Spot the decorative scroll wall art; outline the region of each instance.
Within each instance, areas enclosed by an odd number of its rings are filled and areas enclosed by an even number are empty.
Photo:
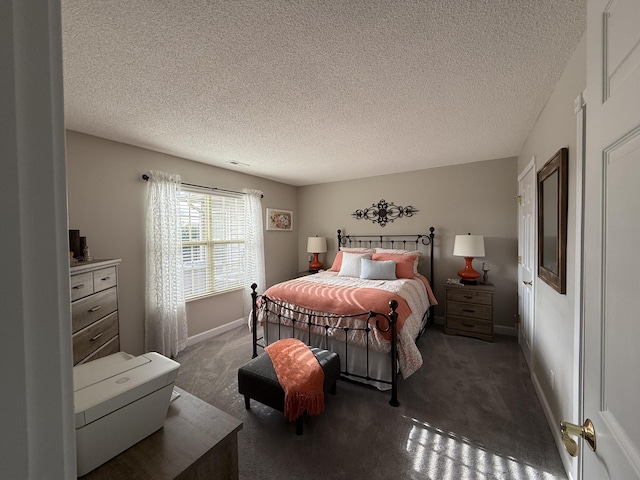
[[[389,203],[382,199],[376,204],[372,204],[372,206],[363,210],[359,209],[352,213],[352,216],[357,219],[366,219],[378,224],[383,227],[388,223],[392,223],[395,219],[403,217],[410,217],[419,211],[411,206],[401,207],[403,206],[397,206],[392,202]]]

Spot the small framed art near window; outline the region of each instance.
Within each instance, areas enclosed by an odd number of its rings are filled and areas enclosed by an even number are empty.
[[[543,167],[537,174],[538,214],[538,277],[563,295],[566,291],[566,255],[568,188],[568,148],[561,148]]]
[[[293,231],[293,215],[292,211],[278,209],[266,208],[266,230],[287,231]]]

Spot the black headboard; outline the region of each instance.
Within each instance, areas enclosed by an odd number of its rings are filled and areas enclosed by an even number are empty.
[[[434,265],[433,256],[435,231],[435,227],[429,227],[429,234],[408,234],[402,235],[398,234],[380,235],[343,235],[340,229],[337,230],[338,247],[339,251],[342,247],[352,248],[354,247],[369,248],[391,248],[409,250],[419,250],[420,245],[429,246],[429,277],[428,279],[433,289],[434,273]]]

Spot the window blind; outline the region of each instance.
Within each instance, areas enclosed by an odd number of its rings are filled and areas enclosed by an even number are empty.
[[[244,204],[244,195],[229,193],[213,193],[187,188],[180,192],[180,218],[181,226],[185,296],[187,300],[244,287],[245,233]]]

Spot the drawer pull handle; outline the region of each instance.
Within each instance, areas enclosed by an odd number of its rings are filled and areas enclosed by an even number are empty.
[[[471,295],[465,295],[464,298],[467,299],[473,299],[473,296]]]
[[[101,278],[101,281],[106,281],[110,279],[110,276],[105,277]]]
[[[75,289],[81,289],[85,287],[85,285],[83,284],[78,284],[80,285],[76,285],[71,288]]]
[[[472,328],[476,326],[474,324],[470,324],[462,323],[463,326],[468,328]]]
[[[462,309],[463,313],[464,312],[474,313],[475,311],[476,310],[468,309]]]
[[[93,312],[98,311],[102,306],[100,305],[98,305],[94,307],[89,310],[89,312]]]
[[[89,340],[91,341],[92,342],[93,342],[97,340],[101,337],[103,336],[103,332],[102,332],[98,334]]]

